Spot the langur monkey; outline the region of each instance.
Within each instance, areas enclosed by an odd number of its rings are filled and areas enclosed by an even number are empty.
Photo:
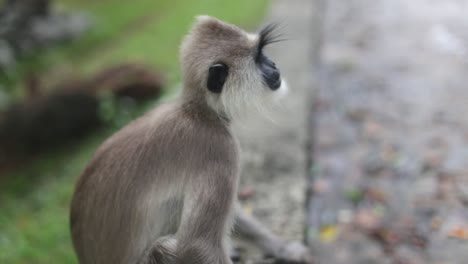
[[[230,264],[230,237],[231,229],[255,242],[265,253],[288,261],[307,262],[309,257],[306,247],[296,243],[285,243],[252,217],[240,211],[236,199],[239,173],[239,155],[238,144],[230,130],[230,122],[243,113],[257,110],[285,85],[274,62],[265,56],[263,47],[278,40],[273,34],[274,26],[267,26],[258,34],[248,33],[237,27],[209,16],[200,16],[181,45],[180,58],[183,76],[183,90],[178,99],[160,106],[132,122],[105,141],[98,149],[78,180],[72,201],[70,223],[74,248],[81,264]]]

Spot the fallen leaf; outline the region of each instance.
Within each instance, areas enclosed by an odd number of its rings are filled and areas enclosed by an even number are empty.
[[[238,196],[239,200],[246,200],[252,197],[255,193],[255,188],[254,188],[250,186],[247,186],[243,188],[238,192]]]
[[[449,232],[448,236],[452,238],[462,239],[463,240],[468,240],[468,227],[466,226],[457,226],[453,228],[449,231]]]
[[[327,242],[331,242],[332,241],[336,238],[337,234],[337,227],[334,225],[325,225],[320,228],[319,236],[320,240]]]

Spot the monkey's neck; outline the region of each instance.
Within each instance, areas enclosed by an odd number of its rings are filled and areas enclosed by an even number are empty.
[[[230,126],[230,119],[218,113],[208,105],[205,98],[202,96],[191,94],[186,94],[185,90],[180,99],[181,109],[188,115],[197,120],[210,122],[219,123],[225,126]]]

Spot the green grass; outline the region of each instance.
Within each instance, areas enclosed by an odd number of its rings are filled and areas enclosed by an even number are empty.
[[[83,1],[75,0],[56,0],[56,5],[65,12],[69,9],[82,10],[90,15],[93,19],[93,25],[91,30],[79,40],[73,43],[67,45],[63,45],[50,50],[44,50],[38,54],[32,54],[24,56],[15,69],[10,70],[8,74],[0,76],[0,84],[16,96],[22,94],[18,82],[25,73],[32,72],[39,72],[43,73],[45,69],[62,66],[65,64],[70,64],[79,63],[81,59],[86,60],[87,55],[89,56],[92,50],[100,49],[102,45],[109,43],[119,35],[123,33],[129,26],[140,18],[154,14],[156,9],[162,11],[170,5],[170,1],[154,0],[123,1],[109,0],[91,1],[87,0]]]
[[[268,0],[239,0],[233,1],[207,0],[187,1],[179,0],[137,0],[129,1],[107,0],[56,0],[65,8],[78,8],[87,10],[96,17],[95,25],[91,31],[78,42],[49,51],[42,55],[31,57],[21,63],[16,74],[10,74],[8,82],[15,88],[19,78],[25,72],[31,70],[40,71],[48,79],[52,79],[65,68],[77,74],[89,74],[103,67],[119,62],[138,61],[163,69],[168,74],[170,86],[174,87],[180,80],[177,55],[179,43],[197,14],[209,14],[248,28],[253,28],[263,15]],[[74,182],[87,161],[99,143],[107,136],[147,108],[155,104],[153,102],[130,112],[120,112],[118,116],[124,116],[111,128],[105,129],[78,144],[72,144],[54,152],[46,154],[21,169],[0,177],[0,210],[0,263],[14,264],[19,263],[77,263],[72,250],[68,227],[68,209]]]

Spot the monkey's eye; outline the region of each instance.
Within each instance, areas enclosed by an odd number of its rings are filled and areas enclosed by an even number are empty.
[[[223,63],[218,63],[213,65],[209,68],[209,70],[207,84],[207,86],[208,90],[214,93],[221,93],[223,87],[228,75],[229,69],[227,65]]]

